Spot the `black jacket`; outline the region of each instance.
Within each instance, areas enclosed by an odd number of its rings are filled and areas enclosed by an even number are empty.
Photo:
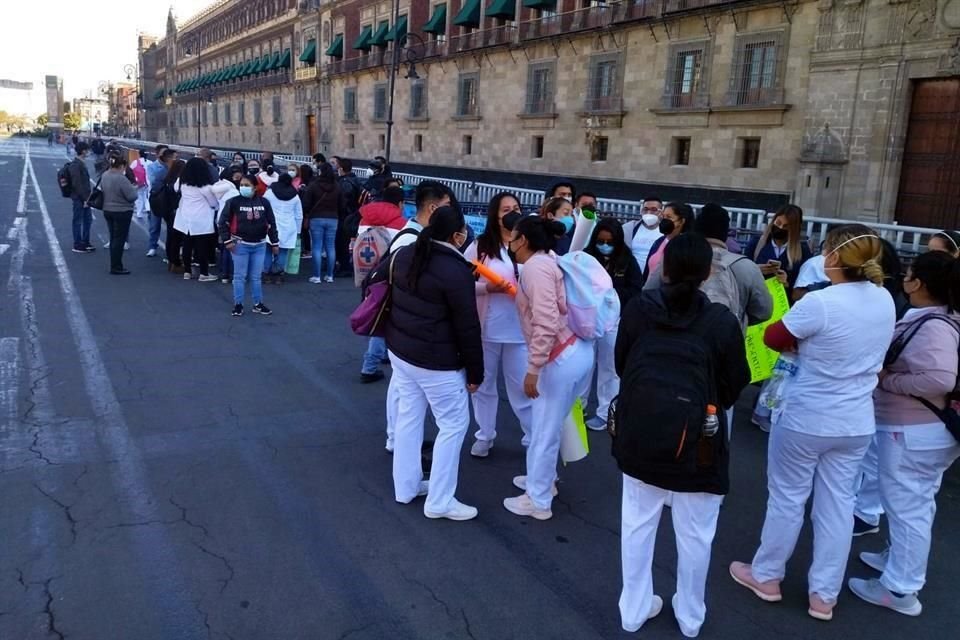
[[[310,183],[302,196],[302,203],[304,215],[306,219],[325,218],[339,219],[340,191],[336,182],[327,182],[315,177]]]
[[[83,159],[78,156],[68,165],[68,172],[70,177],[72,197],[85,201],[90,197],[91,189],[89,173],[86,164]]]
[[[227,201],[218,221],[218,229],[221,242],[226,243],[232,239],[247,243],[261,243],[268,238],[271,245],[279,245],[277,228],[271,205],[267,200],[261,197],[245,198],[241,196],[237,196]]]
[[[353,172],[338,177],[338,184],[341,194],[341,221],[348,216],[359,212],[359,206],[360,197],[363,191],[363,187],[358,178]]]
[[[623,308],[615,350],[615,367],[618,375],[623,376],[631,349],[637,343],[645,339],[645,334],[656,326],[683,329],[690,327],[704,311],[710,300],[700,291],[692,307],[683,313],[670,312],[665,305],[663,289],[644,291]],[[746,359],[743,335],[738,320],[728,311],[718,315],[705,335],[708,347],[711,351],[715,387],[720,408],[729,408],[735,403],[742,390],[750,382],[750,370]],[[695,473],[668,474],[654,471],[633,461],[622,452],[617,462],[622,472],[646,483],[671,491],[725,494],[729,491],[729,452],[726,413],[721,410],[718,414],[722,439],[715,450],[714,463],[711,467],[698,467]],[[633,390],[621,388],[621,393],[657,393],[657,389]]]
[[[467,382],[471,384],[482,384],[484,370],[480,323],[475,300],[475,282],[470,266],[456,250],[448,246],[436,243],[432,246],[430,258],[425,271],[421,274],[415,291],[410,289],[408,278],[416,245],[410,245],[397,251],[394,265],[391,309],[384,336],[390,350],[405,361],[415,366],[431,370],[447,371],[465,369]]]

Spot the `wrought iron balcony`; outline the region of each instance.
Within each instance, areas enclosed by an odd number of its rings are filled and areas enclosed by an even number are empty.
[[[511,44],[517,40],[517,28],[512,25],[502,25],[490,29],[478,30],[472,32],[450,37],[447,53],[454,53],[468,51],[486,47]]]
[[[596,97],[587,97],[584,103],[584,112],[592,114],[618,114],[623,112],[623,98],[620,96],[598,96]]]

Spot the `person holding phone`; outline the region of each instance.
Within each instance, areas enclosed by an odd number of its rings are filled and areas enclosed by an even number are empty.
[[[777,277],[787,288],[788,299],[792,299],[792,291],[802,266],[812,255],[810,248],[802,239],[801,233],[803,210],[795,205],[789,204],[779,208],[761,236],[753,239],[748,246],[746,254],[758,264],[765,278]]]

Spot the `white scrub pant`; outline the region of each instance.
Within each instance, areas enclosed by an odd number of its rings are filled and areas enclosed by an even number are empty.
[[[880,517],[885,513],[882,505],[879,478],[877,440],[879,433],[872,439],[861,465],[855,510],[855,515],[860,519],[874,526],[878,526],[880,522]]]
[[[399,409],[399,394],[395,381],[396,375],[391,375],[388,385],[386,397],[386,419],[387,423],[386,427],[387,439],[388,443],[392,443],[394,439],[396,421]],[[390,359],[392,368],[395,357],[388,350],[388,358]]]
[[[862,459],[872,436],[825,437],[806,434],[775,426],[771,432],[768,448],[768,503],[760,544],[752,563],[753,576],[760,582],[783,579],[785,567],[795,548],[804,519],[804,507],[813,489],[812,519],[814,534],[813,561],[808,574],[808,593],[817,595],[827,603],[835,602],[840,591],[851,545],[856,481]]]
[[[652,566],[657,531],[665,499],[672,493],[623,474],[621,541],[623,587],[619,603],[622,625],[625,630],[634,631],[647,619],[654,597]],[[676,537],[677,555],[677,605],[674,613],[681,628],[687,635],[696,635],[704,622],[706,610],[704,598],[713,540],[715,535],[722,496],[706,493],[692,493],[672,492],[673,505],[671,513]]]
[[[424,420],[428,404],[434,415],[439,432],[434,444],[428,494],[424,509],[432,513],[444,513],[450,509],[457,486],[460,453],[470,418],[465,371],[435,371],[413,366],[391,352],[390,357],[399,401],[394,438],[393,475],[396,501],[409,504],[417,495],[422,477],[421,452],[424,430]]]
[[[531,441],[526,453],[527,493],[534,504],[540,509],[550,510],[552,502],[552,489],[555,478],[563,424],[578,396],[578,389],[590,367],[592,353],[591,344],[577,339],[554,360],[541,369],[538,381],[539,397],[532,402]]]
[[[594,345],[595,359],[587,376],[587,391],[579,395],[583,398],[589,395],[589,389],[593,379],[593,371],[597,370],[597,399],[598,403],[595,415],[606,421],[608,417],[610,404],[619,392],[620,380],[615,371],[614,350],[618,331],[614,329],[595,341]],[[586,407],[585,400],[582,406]]]
[[[496,429],[499,400],[498,391],[498,374],[502,363],[506,391],[509,402],[523,433],[522,442],[525,446],[529,444],[530,425],[532,421],[532,400],[526,396],[523,390],[523,381],[526,374],[528,355],[526,343],[498,343],[483,341],[484,381],[472,397],[475,418],[478,426],[475,438],[479,441],[493,441],[496,437]]]
[[[936,508],[935,496],[939,488],[942,475],[960,455],[960,447],[926,450],[908,450],[903,434],[894,432],[878,432],[877,437],[881,494],[884,507],[888,516],[890,545],[887,563],[880,581],[890,591],[907,594],[919,592],[924,585],[931,543],[932,529]]]
[[[135,214],[137,218],[143,217],[144,213],[149,211],[149,186],[143,186],[137,187],[137,199],[135,203]]]

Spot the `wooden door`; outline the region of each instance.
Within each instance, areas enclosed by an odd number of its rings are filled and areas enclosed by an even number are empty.
[[[308,155],[311,155],[317,152],[316,116],[312,114],[306,116],[306,121],[308,145]]]
[[[914,81],[912,102],[903,155],[896,215],[896,220],[903,225],[953,229],[960,227],[960,78],[945,78]]]

